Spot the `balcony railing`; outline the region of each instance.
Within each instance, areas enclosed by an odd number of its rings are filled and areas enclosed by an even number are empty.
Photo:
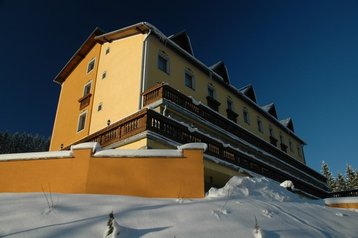
[[[130,116],[111,125],[83,139],[77,142],[75,144],[86,142],[97,142],[103,147],[107,146],[140,133],[146,130],[147,120],[147,116],[146,114],[147,110],[143,110]]]
[[[199,103],[192,98],[187,96],[184,94],[164,83],[160,83],[148,89],[142,94],[144,107],[161,99],[166,99],[184,108],[217,126],[218,126],[227,131],[246,141],[254,146],[262,149],[274,156],[281,161],[289,164],[303,171],[308,171],[312,176],[325,183],[325,179],[319,173],[300,162],[287,155],[288,154],[278,148],[271,145],[272,141],[267,142],[244,129],[237,124],[205,106]]]
[[[191,129],[189,127],[149,109],[144,109],[105,128],[77,142],[75,144],[86,142],[98,142],[103,147],[119,142],[125,139],[141,133],[145,131],[151,131],[182,144],[196,142],[206,143],[208,147],[206,154],[210,155],[230,163],[266,176],[279,181],[290,179],[294,181],[296,187],[302,189],[318,196],[324,196],[327,194],[317,194],[316,189],[305,183],[299,181],[295,181],[295,176],[302,178],[305,177],[299,170],[292,168],[269,157],[265,157],[267,164],[250,156],[231,147],[226,146],[220,142],[207,135]],[[312,180],[311,183],[318,187],[323,187],[318,183]],[[280,171],[277,168],[287,172],[287,174]],[[264,156],[259,154],[256,151],[256,156]],[[304,172],[309,172],[306,166]],[[255,155],[254,150],[250,154]],[[289,174],[293,175],[292,178]]]

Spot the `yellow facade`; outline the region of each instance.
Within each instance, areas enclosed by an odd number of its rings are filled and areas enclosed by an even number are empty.
[[[96,82],[98,64],[101,48],[101,44],[96,44],[77,66],[68,76],[62,84],[57,109],[52,135],[50,149],[52,151],[61,149],[61,147],[65,147],[89,135],[90,129],[90,119],[92,111],[93,95],[94,91],[93,86]],[[79,101],[84,95],[84,86],[89,83],[92,85],[90,91],[92,95],[89,99],[89,105],[82,109],[81,110]],[[86,112],[86,118],[84,128],[83,130],[78,131],[78,124],[80,115]],[[95,60],[94,68],[88,73],[88,65],[93,60]]]
[[[197,67],[168,47],[165,42],[161,42],[158,38],[152,36],[148,38],[148,53],[147,76],[145,85],[147,89],[159,82],[164,82],[188,96],[191,96],[205,105],[207,105],[208,87],[212,87],[215,91],[215,99],[221,103],[218,113],[226,117],[227,101],[229,98],[233,104],[233,109],[238,115],[237,120],[237,124],[244,128],[256,136],[261,138],[269,144],[270,142],[269,126],[273,128],[274,137],[278,140],[277,147],[280,148],[280,134],[282,135],[283,143],[288,146],[286,154],[304,163],[303,151],[301,150],[302,142],[287,133],[288,129],[284,130],[273,122],[267,119],[263,114],[263,112],[258,110],[233,93],[224,86],[213,79]],[[158,54],[162,54],[166,55],[169,63],[169,72],[167,73],[159,69],[157,65]],[[194,89],[185,86],[184,77],[186,71],[191,71],[194,78]],[[243,109],[246,108],[249,114],[249,123],[244,122]],[[258,117],[262,122],[263,132],[259,131],[257,123]],[[191,122],[198,128],[206,126],[204,125],[195,125],[195,122]],[[289,141],[291,141],[291,148],[289,148]],[[300,151],[298,152],[298,147]]]
[[[110,43],[103,44],[100,56],[97,79],[95,87],[94,107],[91,118],[90,133],[91,134],[107,126],[108,119],[112,123],[129,115],[134,113],[140,109],[140,102],[141,92],[140,90],[142,67],[143,41],[145,36],[144,34],[138,34],[130,37],[117,40]]]

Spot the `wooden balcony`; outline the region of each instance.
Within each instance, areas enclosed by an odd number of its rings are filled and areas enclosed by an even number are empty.
[[[271,136],[270,137],[270,143],[275,146],[277,146],[277,141],[278,141],[275,137]]]
[[[149,89],[143,93],[143,101],[145,106],[161,99],[166,99],[191,112],[233,134],[249,143],[245,144],[239,141],[233,142],[231,145],[238,149],[228,146],[208,135],[191,129],[185,125],[151,110],[146,108],[115,123],[75,143],[92,142],[96,142],[100,143],[102,147],[105,147],[146,131],[151,131],[181,144],[196,142],[206,143],[209,147],[205,153],[227,162],[269,177],[278,181],[289,179],[293,181],[296,187],[320,197],[326,196],[326,193],[318,190],[316,188],[326,189],[326,187],[317,181],[325,182],[325,178],[320,174],[300,162],[293,159],[277,148],[248,132],[235,123],[205,106],[199,103],[165,84],[159,84]],[[257,150],[255,147],[262,149],[273,156],[268,156]],[[310,181],[310,184],[296,179],[300,178],[306,181]],[[318,180],[316,181],[303,173],[306,173]]]
[[[90,101],[92,94],[90,93],[86,95],[79,99],[78,101],[80,104],[80,110],[84,109],[86,107],[90,104]]]
[[[222,104],[214,98],[210,96],[208,96],[206,97],[207,101],[207,105],[212,109],[213,109],[213,110],[218,112],[219,110],[219,106]]]
[[[150,109],[144,109],[111,125],[77,142],[75,144],[86,142],[98,142],[103,147],[107,146],[146,131],[151,131],[181,144],[196,142],[206,143],[209,147],[205,153],[227,162],[250,170],[264,175],[278,181],[289,179],[295,182],[295,187],[300,188],[306,191],[311,189],[311,193],[320,196],[327,196],[317,192],[315,188],[305,183],[295,180],[295,176],[302,178],[306,177],[302,172],[310,173],[309,168],[305,166],[303,170],[292,168],[271,157],[267,157],[249,148],[245,151],[240,151],[225,145],[219,141],[214,139],[206,134],[191,130],[186,126],[170,118],[164,116]],[[264,156],[265,163],[254,158],[257,157]],[[314,181],[310,182],[323,189],[322,185]],[[323,176],[317,176],[320,180]],[[287,172],[283,174],[280,170]],[[252,154],[254,157],[247,155]]]
[[[226,110],[227,114],[227,118],[232,121],[236,123],[237,121],[238,114],[232,110],[230,109],[228,109]]]

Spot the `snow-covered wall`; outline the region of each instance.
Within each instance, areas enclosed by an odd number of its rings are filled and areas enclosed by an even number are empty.
[[[0,192],[40,192],[49,187],[52,192],[69,193],[119,194],[152,197],[158,197],[193,198],[204,197],[204,170],[203,155],[206,145],[202,143],[195,143],[179,146],[177,150],[102,150],[98,143],[86,143],[72,146],[70,151],[31,153],[4,155],[0,155]]]
[[[358,209],[358,197],[338,197],[336,198],[328,198],[324,199],[326,205],[331,207],[344,208],[351,208]]]

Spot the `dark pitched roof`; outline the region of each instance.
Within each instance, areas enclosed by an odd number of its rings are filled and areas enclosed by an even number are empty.
[[[288,128],[293,132],[294,132],[294,129],[293,122],[292,118],[289,117],[289,118],[281,120],[280,119],[281,124]]]
[[[187,52],[192,55],[194,55],[190,39],[188,35],[185,31],[181,31],[181,32],[175,34],[168,37],[168,38],[174,42]]]
[[[230,81],[227,67],[226,66],[223,61],[220,61],[215,64],[209,67],[212,70],[218,74],[222,77],[225,83],[230,84]]]
[[[277,114],[276,108],[274,104],[275,103],[271,103],[269,104],[261,107],[261,108],[268,113],[277,119],[278,119]]]
[[[254,89],[252,85],[250,84],[240,89],[239,90],[239,91],[254,102],[256,103],[256,97]]]

